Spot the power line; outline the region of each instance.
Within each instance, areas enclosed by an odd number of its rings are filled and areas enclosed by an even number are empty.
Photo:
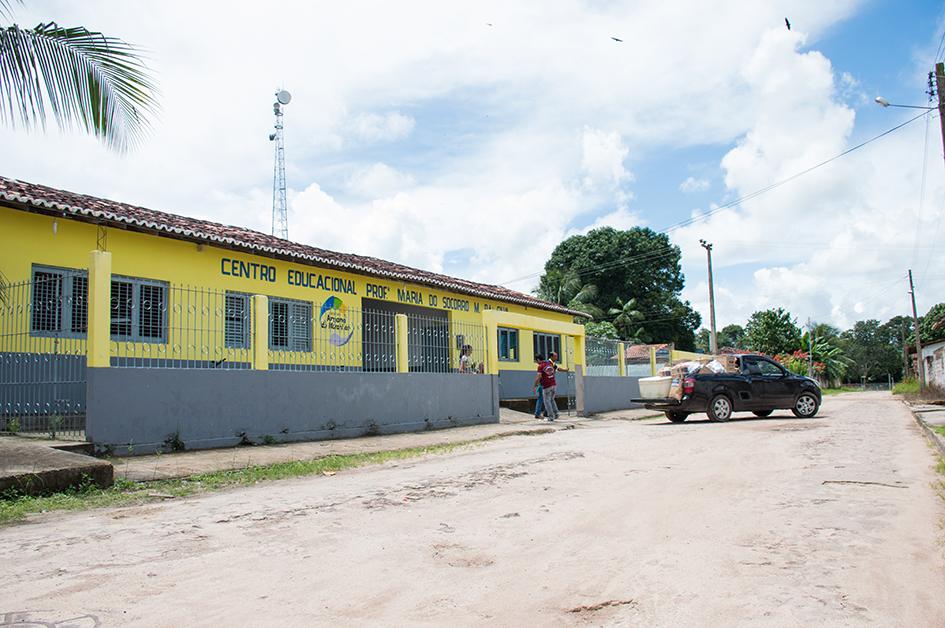
[[[852,147],[828,159],[788,177],[764,187],[703,213],[665,228],[661,232],[666,233],[692,224],[721,211],[755,198],[822,167],[900,129],[924,116],[930,115],[932,111],[924,111],[906,121]]]
[[[698,215],[671,225],[657,232],[667,234],[672,231],[691,225],[719,212],[733,207],[753,199],[788,183],[868,145],[902,128],[924,116],[929,116],[932,111],[924,111],[915,116],[832,157],[783,179],[714,208]],[[639,258],[629,257],[596,267],[592,270],[601,271],[621,265]],[[542,270],[537,272],[500,283],[499,285],[505,285],[541,276],[546,271]],[[667,250],[678,248],[674,245],[670,247],[665,247],[661,250]],[[579,269],[577,273],[587,272],[587,269]],[[643,255],[647,255],[661,249],[656,249]]]

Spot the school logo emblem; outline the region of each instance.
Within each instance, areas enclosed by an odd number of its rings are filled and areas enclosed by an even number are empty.
[[[351,340],[354,332],[354,326],[349,319],[348,311],[342,300],[336,296],[329,296],[321,307],[319,318],[321,328],[330,330],[329,343],[335,346],[343,346]]]

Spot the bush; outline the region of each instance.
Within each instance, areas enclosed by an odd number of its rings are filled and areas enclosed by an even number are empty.
[[[919,394],[919,384],[917,379],[913,378],[906,378],[895,384],[893,388],[893,394]]]

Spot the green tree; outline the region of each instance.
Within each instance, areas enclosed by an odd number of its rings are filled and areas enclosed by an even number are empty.
[[[940,303],[933,306],[919,321],[920,338],[923,343],[928,343],[945,338],[945,303]]]
[[[612,323],[622,338],[630,342],[637,343],[642,343],[647,342],[648,338],[644,329],[639,323],[645,318],[642,313],[636,309],[636,299],[630,299],[625,302],[618,297],[615,306],[609,309],[608,313],[612,318]]]
[[[596,304],[599,292],[596,285],[582,283],[580,274],[572,269],[557,270],[549,281],[549,292],[555,296],[546,298],[576,311],[582,312],[598,320],[604,318],[604,310]],[[585,318],[581,317],[575,322],[585,322]]]
[[[730,324],[717,331],[717,344],[718,350],[728,347],[739,349],[744,348],[744,328],[736,324]],[[703,328],[697,332],[695,342],[696,349],[707,353],[711,353],[710,330]]]
[[[735,324],[731,324],[722,328],[717,335],[718,348],[729,347],[739,349],[744,348],[745,340],[745,330],[742,326]]]
[[[805,332],[801,338],[801,351],[810,353],[814,362],[824,365],[819,373],[828,384],[841,381],[854,362],[845,353],[843,349],[839,344],[839,335],[831,336],[831,331],[839,331],[826,324],[831,329],[824,329],[814,325],[814,332],[819,330],[825,335],[819,336],[815,333]]]
[[[589,321],[585,323],[585,333],[589,336],[618,340],[620,339],[620,335],[614,324],[608,321]]]
[[[853,375],[858,379],[872,380],[885,378],[887,373],[893,375],[901,370],[901,357],[890,335],[890,329],[882,327],[877,319],[856,322],[852,328],[842,333],[840,337],[840,346],[848,358],[853,362],[847,376]]]
[[[710,329],[702,328],[698,330],[695,336],[695,347],[696,351],[701,351],[707,353],[710,351]]]
[[[137,143],[148,127],[149,119],[157,110],[156,88],[138,51],[125,41],[80,27],[61,27],[53,21],[22,29],[19,25],[0,26],[0,118],[4,123],[29,129],[46,127],[47,115],[51,114],[60,128],[79,127],[101,140],[109,147],[121,152]],[[0,18],[12,19],[13,0],[0,0]]]
[[[826,340],[833,340],[837,338],[842,334],[841,330],[827,323],[813,323],[811,330],[810,330],[815,338]]]
[[[754,312],[751,316],[745,328],[745,341],[749,349],[770,355],[774,355],[794,352],[800,345],[801,333],[794,318],[782,308]]]
[[[546,264],[536,293],[543,298],[557,302],[562,288],[562,276],[569,271],[579,274],[581,284],[593,284],[599,289],[593,304],[605,311],[615,308],[621,309],[632,298],[636,304],[635,309],[644,316],[637,322],[648,338],[662,342],[674,342],[679,349],[694,349],[695,331],[701,325],[701,317],[679,296],[684,286],[684,277],[681,270],[679,248],[670,243],[668,236],[638,226],[627,231],[605,227],[566,239],[555,248]]]

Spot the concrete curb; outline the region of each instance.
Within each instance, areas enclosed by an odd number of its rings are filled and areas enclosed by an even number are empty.
[[[945,440],[922,419],[919,412],[915,411],[913,407],[909,403],[904,400],[901,400],[908,408],[919,426],[922,428],[928,438],[938,451],[940,456],[945,460]]]

